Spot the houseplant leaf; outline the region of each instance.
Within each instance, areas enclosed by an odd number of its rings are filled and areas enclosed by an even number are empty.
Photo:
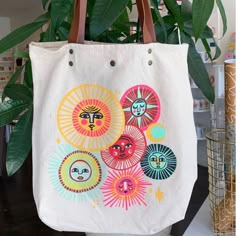
[[[19,67],[16,71],[11,77],[4,89],[2,95],[2,101],[4,101],[6,97],[5,90],[6,86],[11,85],[9,84],[14,84],[17,80],[21,74],[24,68],[24,66],[20,66],[22,67]]]
[[[176,1],[177,0],[164,0],[164,2],[168,10],[174,17],[177,23],[180,30],[181,32],[183,29],[183,18],[181,14],[180,8]]]
[[[196,42],[204,30],[208,21],[209,18],[212,13],[214,6],[214,0],[193,0],[192,11],[193,32]]]
[[[32,90],[33,86],[32,73],[31,61],[30,60],[26,60],[28,61],[25,64],[24,80],[23,82],[24,84],[25,85]]]
[[[25,51],[17,51],[14,53],[14,57],[17,58],[22,58],[29,59],[29,53]]]
[[[20,100],[28,102],[32,102],[32,93],[29,88],[28,89],[25,85],[19,84],[12,84],[5,87],[4,91],[7,97],[14,100]]]
[[[188,57],[188,65],[189,73],[191,77],[202,92],[209,101],[213,103],[215,99],[214,90],[210,81],[208,73],[204,64],[199,54],[196,50],[194,43],[190,36],[187,35],[183,33],[181,33],[181,41],[189,44]]]
[[[72,0],[51,0],[51,5],[50,14],[52,29],[53,29],[55,33],[55,31],[62,23],[65,19],[72,7],[74,1]]]
[[[227,30],[227,19],[225,11],[221,0],[216,0],[217,5],[221,15],[223,26],[223,36],[224,36]]]
[[[15,46],[20,43],[26,39],[36,31],[44,25],[47,21],[45,18],[44,20],[32,22],[32,23],[25,25],[15,30],[0,40],[0,53],[2,53]]]
[[[25,101],[9,100],[7,101],[3,101],[5,102],[0,103],[0,127],[5,125],[11,122],[21,113],[25,111],[25,109],[29,107],[30,105],[30,103]]]
[[[25,114],[21,116],[21,117],[14,127],[11,133],[10,138],[7,149],[7,155],[6,162],[7,172],[9,176],[13,175],[22,165],[27,157],[31,149],[32,145],[32,128],[33,110],[31,107]]]
[[[130,0],[118,0],[120,1],[114,0],[97,0],[93,8],[92,13],[89,24],[91,38],[95,38],[102,33],[112,25],[125,9],[129,1]]]
[[[155,0],[151,0],[151,3],[154,7],[157,19],[158,19],[158,23],[159,23],[163,32],[164,38],[164,42],[168,41],[167,40],[167,31],[165,26],[165,22],[164,22],[163,18],[162,18],[158,8],[158,4],[159,5],[157,1]]]

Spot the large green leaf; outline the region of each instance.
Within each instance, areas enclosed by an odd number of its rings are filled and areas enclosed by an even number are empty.
[[[29,88],[28,89],[25,85],[19,84],[12,84],[5,87],[4,91],[7,97],[14,100],[20,100],[28,102],[32,102],[32,93]]]
[[[7,101],[3,101],[5,102],[0,103],[0,127],[5,125],[11,122],[16,118],[17,118],[19,114],[23,112],[24,110],[30,106],[30,103],[25,101],[9,100]]]
[[[201,40],[203,45],[205,49],[207,54],[211,61],[212,61],[212,59],[211,50],[207,40],[204,38],[202,39]]]
[[[192,11],[193,30],[193,32],[196,42],[204,30],[211,15],[214,7],[214,0],[193,0]]]
[[[27,157],[31,149],[32,145],[32,128],[33,110],[31,107],[19,120],[15,126],[14,126],[11,134],[7,149],[7,155],[6,162],[7,172],[9,176],[13,175],[22,165]]]
[[[112,29],[115,30],[119,30],[117,31],[123,32],[127,35],[130,34],[130,28],[128,24],[129,20],[127,9],[125,9],[122,13],[112,25]]]
[[[45,18],[44,20],[33,22],[29,24],[23,26],[15,30],[0,40],[0,53],[2,53],[15,46],[20,43],[26,39],[36,31],[44,25],[47,21]]]
[[[182,17],[180,7],[177,3],[176,0],[164,0],[164,2],[170,14],[171,13],[173,15],[177,23],[180,30],[181,32],[183,29],[183,15]]]
[[[102,33],[111,26],[126,8],[127,4],[128,4],[129,0],[118,0],[120,1],[114,0],[97,0],[94,5],[90,21],[90,27],[89,25],[90,31],[90,35],[92,39],[95,38]]]
[[[51,0],[51,8],[50,12],[51,24],[54,31],[55,33],[55,31],[64,21],[69,12],[72,8],[73,2],[75,1],[71,0]]]
[[[223,26],[223,36],[224,36],[227,30],[227,19],[224,7],[221,0],[216,0],[217,5],[221,15]]]
[[[6,97],[5,89],[8,85],[13,84],[18,80],[24,68],[24,66],[20,66],[22,67],[19,67],[16,71],[11,77],[4,89],[2,95],[2,101],[4,101]]]
[[[181,38],[182,42],[184,42],[189,44],[188,57],[188,67],[191,78],[193,79],[195,83],[206,97],[207,99],[213,103],[214,103],[215,98],[214,89],[210,81],[209,76],[204,63],[203,62],[199,54],[196,50],[193,40],[188,36],[182,33]]]
[[[178,32],[179,31],[175,30],[173,31],[168,35],[168,39],[167,40],[168,44],[179,44],[179,41]]]
[[[192,3],[190,1],[186,0],[182,0],[181,11],[183,14],[188,15],[192,15]]]
[[[165,23],[159,11],[158,5],[159,6],[158,2],[155,0],[151,0],[152,7],[153,5],[155,10],[155,11],[158,22],[160,25],[162,29],[164,37],[164,42],[168,41],[167,40],[167,29],[166,31]],[[158,34],[157,37],[158,39]]]
[[[32,71],[31,60],[27,60],[27,63],[26,61],[25,65],[24,80],[25,81],[23,81],[26,86],[31,90],[32,90],[33,86]]]

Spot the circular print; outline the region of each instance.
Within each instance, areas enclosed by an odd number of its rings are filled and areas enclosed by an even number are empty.
[[[130,168],[137,164],[143,156],[145,152],[146,148],[146,140],[144,135],[143,132],[134,126],[126,126],[124,131],[123,133],[117,141],[111,146],[107,149],[101,152],[101,155],[103,160],[106,164],[108,166],[113,169],[119,170],[126,169]]]
[[[101,168],[99,163],[96,157],[89,152],[81,151],[74,151],[66,156],[62,162],[59,168],[59,177],[60,181],[64,188],[70,191],[78,193],[85,192],[93,189],[100,183],[101,179]]]
[[[151,144],[147,146],[146,152],[143,158],[140,163],[145,175],[153,179],[162,180],[162,179],[166,179],[171,176],[174,172],[176,168],[176,164],[177,164],[175,155],[171,149],[163,145],[159,144]]]
[[[125,92],[121,99],[121,102],[125,116],[125,119],[126,125],[132,125],[137,127],[143,130],[146,130],[148,126],[152,123],[157,121],[159,119],[160,115],[160,101],[158,96],[153,89],[145,85],[138,85],[131,88]]]
[[[104,198],[104,202],[105,206],[114,207],[121,207],[126,209],[127,211],[130,206],[136,205],[147,205],[144,197],[146,193],[146,188],[152,184],[145,180],[145,176],[141,168],[137,164],[136,166],[127,170],[119,171],[108,171],[108,175],[104,183],[100,188],[103,194]]]
[[[163,140],[165,138],[166,132],[165,128],[161,125],[156,123],[155,124],[151,124],[148,128],[146,133],[148,138],[153,142],[159,142]]]
[[[68,143],[82,150],[88,150],[94,152],[103,150],[107,148],[119,138],[124,129],[124,113],[119,101],[113,93],[107,89],[97,85],[90,85],[88,84],[79,86],[69,91],[61,102],[58,111],[57,117],[58,127],[62,135]]]

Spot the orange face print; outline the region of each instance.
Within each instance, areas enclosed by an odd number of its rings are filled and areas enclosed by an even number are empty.
[[[89,100],[84,100],[78,104],[77,105],[74,110],[72,115],[74,127],[79,133],[94,137],[96,136],[100,136],[102,135],[108,130],[111,117],[110,114],[108,107],[105,104],[98,100],[92,99],[87,99]]]

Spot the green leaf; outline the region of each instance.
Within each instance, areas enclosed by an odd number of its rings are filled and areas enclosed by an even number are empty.
[[[114,0],[97,0],[95,3],[92,13],[90,21],[90,34],[91,38],[95,38],[102,33],[111,26],[122,13],[125,10],[129,0],[118,0],[120,1]]]
[[[41,27],[48,21],[45,20],[43,21],[39,21],[28,24],[21,27],[15,30],[0,40],[0,53],[2,53],[7,50],[15,46],[20,43],[26,39]]]
[[[42,0],[42,4],[44,11],[46,8],[47,3],[48,5],[49,0]]]
[[[183,20],[183,16],[181,14],[180,7],[177,3],[176,0],[164,0],[164,2],[170,14],[171,13],[173,15],[177,23],[180,30],[181,31],[183,31],[183,25],[184,27]]]
[[[129,22],[129,19],[127,10],[125,9],[122,13],[113,24],[112,27],[112,29],[117,30],[121,32],[124,32],[126,34],[130,34],[130,28],[127,23]]]
[[[6,162],[7,172],[9,176],[13,175],[22,165],[27,157],[31,149],[32,145],[32,126],[33,114],[33,110],[31,107],[19,120],[15,126],[14,126],[10,136],[10,139],[7,148],[7,155]]]
[[[216,52],[213,58],[213,60],[216,60],[221,54],[221,50],[215,40],[215,38],[212,38],[215,43],[216,47]]]
[[[179,31],[175,30],[171,32],[171,35],[170,33],[167,40],[168,44],[179,44],[179,41],[178,32]]]
[[[6,97],[5,88],[10,85],[16,83],[16,82],[19,78],[24,68],[24,66],[20,66],[22,67],[19,67],[16,71],[11,77],[4,89],[2,95],[2,101],[4,101]]]
[[[193,31],[192,20],[187,20],[189,21],[185,21],[184,24],[184,32],[191,36],[195,36],[193,35]],[[199,38],[203,39],[204,38],[211,38],[213,37],[213,33],[211,28],[207,26],[206,26],[204,30],[199,37]]]
[[[89,0],[87,3],[87,12],[89,16],[89,18],[92,14],[92,13],[96,0]]]
[[[193,40],[185,34],[181,33],[181,41],[189,44],[188,57],[188,69],[191,77],[202,92],[208,100],[214,103],[215,98],[214,89],[210,81],[209,76],[204,63],[203,62],[199,54],[196,50]]]
[[[128,4],[127,5],[128,8],[130,12],[132,12],[133,6],[132,0],[129,0]]]
[[[193,32],[196,42],[204,30],[206,26],[210,16],[212,13],[214,6],[214,0],[193,0],[192,13],[193,28]]]
[[[208,56],[212,62],[212,59],[211,50],[207,40],[205,39],[201,39],[203,45],[205,49],[207,54],[208,54]]]
[[[155,0],[151,0],[151,3],[154,7],[156,15],[157,18],[163,32],[164,38],[164,42],[168,41],[167,40],[167,31],[165,25],[165,23],[159,11],[158,5],[159,5],[157,1]],[[157,37],[158,39],[158,34]]]
[[[25,81],[23,81],[26,86],[31,90],[33,87],[32,71],[31,61],[29,60],[28,60],[25,65],[24,80]]]
[[[14,57],[19,58],[24,58],[29,59],[29,53],[25,51],[17,51],[14,53]]]
[[[57,29],[64,21],[69,12],[72,8],[73,2],[75,1],[71,0],[51,0],[51,7],[50,14],[52,29],[52,30],[54,33]]]
[[[32,93],[25,85],[19,84],[12,84],[5,87],[4,91],[7,97],[14,100],[20,100],[28,102],[32,102]]]
[[[223,36],[224,36],[227,30],[227,19],[224,7],[221,0],[216,0],[217,5],[221,15],[223,26]]]
[[[70,29],[70,24],[68,22],[64,21],[60,27],[58,28],[57,32],[57,36],[58,36],[60,41],[64,41],[68,39],[68,37]]]
[[[5,125],[11,122],[18,117],[18,115],[24,111],[24,110],[30,106],[30,104],[29,102],[13,100],[7,100],[9,101],[5,101],[1,103],[0,104],[0,127]]]

